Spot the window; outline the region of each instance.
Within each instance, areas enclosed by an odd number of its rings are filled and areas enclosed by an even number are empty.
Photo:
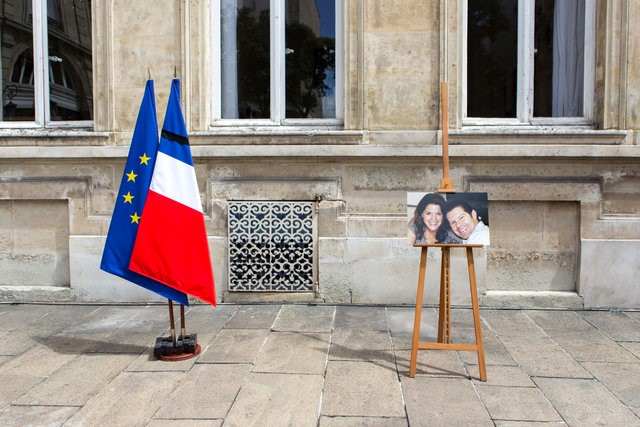
[[[222,0],[213,2],[213,31],[214,61],[213,79],[214,83],[213,112],[216,124],[244,125],[276,125],[339,124],[342,118],[342,58],[341,39],[342,0]]]
[[[465,41],[466,45],[464,86],[466,90],[463,99],[465,115],[464,124],[529,124],[533,125],[554,124],[592,124],[593,115],[595,30],[595,0],[468,0],[465,4],[466,28]]]
[[[92,84],[91,1],[87,0],[23,0],[6,3],[0,11],[1,63],[2,82],[1,127],[81,126],[89,125],[93,115]]]

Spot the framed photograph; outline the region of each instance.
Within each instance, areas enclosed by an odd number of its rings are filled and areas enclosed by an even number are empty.
[[[488,200],[487,193],[449,193],[445,194],[433,192],[407,192],[407,212],[408,216],[407,229],[408,240],[411,245],[416,244],[454,243],[465,244],[477,244],[490,245],[490,239]]]

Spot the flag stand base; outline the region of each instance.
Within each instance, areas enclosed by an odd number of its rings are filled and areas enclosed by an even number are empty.
[[[173,300],[168,300],[170,319],[170,331],[171,333],[169,337],[158,337],[155,342],[154,353],[155,358],[164,361],[177,361],[189,359],[199,355],[201,351],[201,347],[197,342],[197,334],[186,334],[186,327],[184,305],[180,304],[181,329],[181,333],[176,339],[173,308]]]
[[[201,351],[201,346],[197,342],[197,334],[191,334],[187,335],[181,335],[175,339],[172,337],[157,337],[154,348],[154,355],[156,359],[170,361],[185,360],[199,355]]]
[[[187,360],[194,357],[198,356],[201,352],[201,346],[198,344],[196,344],[196,348],[194,353],[185,353],[169,355],[161,355],[159,356],[159,360],[166,361],[178,361]]]

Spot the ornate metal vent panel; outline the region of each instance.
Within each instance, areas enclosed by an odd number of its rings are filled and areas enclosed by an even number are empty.
[[[314,252],[316,236],[315,216],[315,204],[311,202],[229,202],[228,226],[229,230],[229,290],[234,291],[288,292],[306,292],[314,290],[315,276]]]

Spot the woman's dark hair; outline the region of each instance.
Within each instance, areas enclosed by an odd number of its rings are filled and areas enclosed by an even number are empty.
[[[448,234],[449,226],[448,222],[444,216],[445,205],[446,203],[443,197],[437,193],[427,193],[419,202],[414,212],[414,223],[416,230],[416,239],[419,240],[423,238],[424,233],[426,226],[422,218],[422,214],[429,204],[434,204],[440,206],[443,214],[443,220],[441,225],[436,232],[436,239],[437,243],[444,243]]]

